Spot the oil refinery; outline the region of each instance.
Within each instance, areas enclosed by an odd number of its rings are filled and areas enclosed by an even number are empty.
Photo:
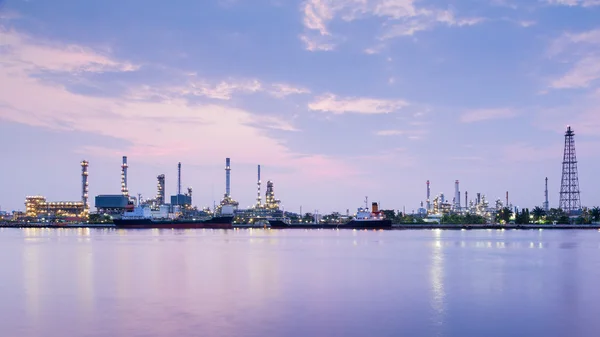
[[[153,212],[161,212],[170,216],[197,218],[230,214],[234,216],[234,223],[243,224],[257,224],[266,223],[271,218],[295,217],[300,221],[321,221],[322,217],[318,212],[302,214],[302,207],[299,214],[283,212],[280,200],[276,198],[274,181],[267,180],[264,194],[262,188],[261,165],[257,165],[256,178],[256,198],[254,204],[246,209],[239,209],[239,202],[234,199],[232,193],[232,158],[225,158],[224,195],[218,204],[200,209],[193,205],[193,187],[183,188],[182,181],[184,170],[181,162],[177,163],[177,176],[176,193],[167,198],[165,186],[166,174],[158,172],[156,176],[156,193],[150,198],[143,198],[141,194],[131,195],[128,183],[128,157],[123,155],[120,167],[120,193],[95,195],[95,210],[92,214],[110,219],[118,219],[135,207],[143,207]],[[455,179],[453,197],[449,199],[442,191],[433,197],[431,192],[432,182],[427,179],[425,197],[417,211],[409,215],[404,211],[384,210],[397,218],[399,213],[417,223],[441,223],[446,216],[476,216],[488,223],[498,223],[499,212],[506,210],[512,214],[517,215],[524,212],[510,202],[508,190],[503,199],[490,200],[481,192],[471,193],[461,190],[460,181]],[[75,201],[48,201],[46,197],[39,195],[25,197],[25,212],[2,213],[0,220],[36,223],[52,222],[57,223],[80,223],[88,221],[90,217],[89,194],[89,162],[83,159],[80,163],[81,169],[81,182],[80,199]],[[573,129],[568,125],[565,135],[565,144],[562,168],[562,176],[559,208],[550,208],[548,187],[549,179],[545,177],[544,184],[543,201],[535,212],[549,214],[558,211],[571,222],[585,215],[589,219],[592,211],[581,206]],[[333,212],[333,218],[340,218],[339,213]],[[345,216],[350,217],[348,209]]]
[[[125,212],[133,207],[140,206],[148,207],[152,211],[158,211],[162,210],[166,213],[193,218],[230,212],[235,213],[237,223],[252,223],[258,218],[263,218],[274,215],[281,215],[280,200],[276,199],[274,189],[274,183],[268,180],[263,204],[263,196],[261,192],[261,168],[258,164],[257,179],[257,195],[256,204],[249,209],[243,210],[239,209],[239,203],[232,198],[231,175],[232,171],[231,158],[225,158],[225,192],[222,199],[213,209],[207,208],[199,209],[192,204],[192,187],[182,188],[183,165],[180,161],[177,165],[177,185],[176,193],[167,198],[165,186],[166,178],[165,174],[161,173],[156,176],[156,194],[151,198],[143,198],[141,194],[131,195],[128,183],[128,157],[123,155],[120,167],[120,194],[102,194],[94,197],[96,212],[93,213],[116,219],[120,218]],[[67,222],[74,223],[87,221],[90,215],[89,198],[89,176],[88,172],[89,164],[88,160],[82,160],[81,165],[81,201],[67,201],[49,202],[45,196],[27,196],[25,202],[25,212],[18,215],[16,220],[28,222]]]

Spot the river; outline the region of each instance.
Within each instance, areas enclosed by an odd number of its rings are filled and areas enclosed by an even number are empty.
[[[239,229],[235,230],[4,229],[0,229],[0,295],[0,328],[2,336],[28,337],[101,336],[409,336],[545,336],[598,336],[600,329],[600,232],[595,230],[406,230],[389,231]]]

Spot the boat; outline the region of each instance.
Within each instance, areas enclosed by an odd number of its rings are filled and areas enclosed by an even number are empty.
[[[138,228],[184,229],[208,228],[221,229],[233,229],[233,209],[222,208],[220,214],[213,216],[207,215],[194,218],[177,216],[169,212],[169,205],[162,205],[157,209],[153,209],[147,205],[141,205],[134,207],[128,207],[121,218],[112,220],[117,228],[131,229]]]
[[[391,219],[386,219],[384,214],[379,208],[379,204],[373,201],[371,211],[366,207],[367,201],[365,201],[365,208],[359,208],[355,217],[351,220],[343,225],[345,227],[355,229],[392,229],[392,223]]]
[[[372,209],[370,210],[366,207],[367,201],[364,207],[358,208],[357,212],[355,217],[349,221],[344,223],[321,223],[317,222],[313,223],[292,223],[290,219],[286,217],[269,219],[269,224],[272,229],[286,229],[290,228],[299,229],[392,229],[392,223],[391,219],[386,219],[384,213],[379,210],[379,204],[375,202],[372,203]]]

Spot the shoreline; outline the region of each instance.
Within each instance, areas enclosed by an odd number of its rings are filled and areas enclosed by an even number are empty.
[[[552,225],[554,224],[544,225],[537,224],[519,225],[511,224],[507,225],[495,224],[480,225],[457,224],[393,224],[391,230],[489,230],[541,230],[545,229],[552,230],[570,230],[577,229],[600,230],[600,224],[578,225],[560,224]],[[16,224],[0,223],[0,228],[29,228],[52,229],[87,228],[112,229],[120,229],[113,224],[80,224],[58,225],[26,224]],[[261,226],[243,225],[234,225],[232,229],[265,228],[271,228]],[[300,228],[284,228],[293,230],[302,229],[323,229],[321,228],[307,228],[303,226]]]

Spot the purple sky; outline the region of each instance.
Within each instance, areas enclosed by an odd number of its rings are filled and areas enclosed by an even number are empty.
[[[77,200],[80,195],[80,160],[90,160],[90,195],[120,193],[120,156],[129,156],[129,187],[132,194],[154,197],[157,174],[167,174],[167,194],[175,194],[177,161],[183,162],[183,185],[194,187],[194,204],[203,207],[219,201],[224,192],[224,157],[232,157],[232,194],[244,207],[252,204],[256,196],[256,165],[262,164],[263,181],[272,180],[286,210],[350,211],[362,205],[365,195],[385,208],[416,210],[425,197],[425,180],[432,180],[432,194],[443,192],[451,199],[456,178],[472,198],[479,191],[490,199],[503,198],[508,189],[513,204],[528,208],[543,203],[544,177],[550,177],[550,206],[558,205],[564,129],[568,123],[575,129],[583,205],[600,205],[598,186],[600,167],[600,0],[454,1],[370,0],[317,0],[301,1],[255,0],[158,1],[146,0],[85,2],[72,0],[40,1],[0,0],[0,133],[3,158],[0,201],[1,210],[24,209],[24,196],[42,194],[53,200]]]

